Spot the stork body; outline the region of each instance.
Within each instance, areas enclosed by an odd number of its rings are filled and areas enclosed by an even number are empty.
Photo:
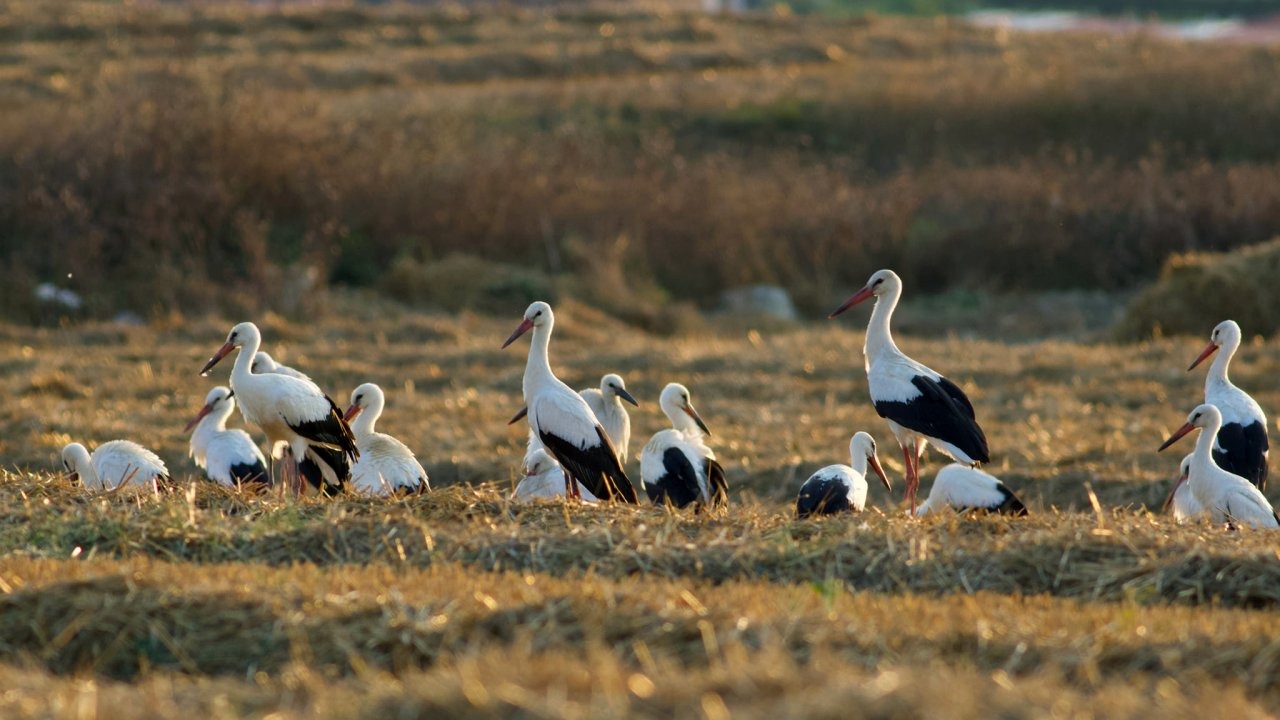
[[[523,379],[523,391],[528,421],[533,432],[551,456],[559,462],[566,474],[570,493],[575,494],[579,483],[597,497],[633,503],[637,501],[635,490],[622,467],[613,444],[584,399],[555,376],[550,366],[548,352],[550,338],[554,325],[554,317],[549,304],[538,301],[529,306],[521,323],[504,344],[504,348],[532,329],[532,339]]]
[[[1205,402],[1218,408],[1222,415],[1222,426],[1218,433],[1213,452],[1213,458],[1222,469],[1245,478],[1261,490],[1265,490],[1268,471],[1269,440],[1267,433],[1266,417],[1258,403],[1247,393],[1233,384],[1228,375],[1229,365],[1241,342],[1242,334],[1239,325],[1231,320],[1225,320],[1214,328],[1209,344],[1187,370],[1191,370],[1216,351],[1220,350],[1211,364],[1205,379]]]
[[[430,489],[427,473],[407,446],[395,437],[375,431],[375,425],[385,406],[385,396],[378,384],[364,383],[352,392],[351,403],[344,416],[355,436],[360,456],[351,471],[352,487],[358,492],[374,495],[388,495],[394,493],[420,493]]]
[[[893,271],[885,269],[873,274],[865,287],[832,313],[832,318],[864,300],[875,297],[875,304],[868,326],[864,347],[865,366],[871,398],[878,414],[885,419],[903,451],[906,468],[906,493],[914,512],[919,479],[919,460],[929,442],[957,462],[970,467],[990,461],[986,436],[977,422],[972,404],[959,387],[932,369],[908,357],[898,349],[891,335],[890,321],[901,295],[901,280]]]
[[[226,422],[235,410],[234,394],[228,387],[218,386],[209,392],[199,413],[185,429],[191,433],[189,452],[196,465],[204,470],[208,479],[226,487],[237,487],[245,484],[268,485],[271,481],[265,457],[249,435],[243,430],[226,428]]]
[[[201,374],[206,374],[219,360],[239,348],[231,374],[231,387],[240,400],[241,410],[246,420],[262,429],[272,444],[285,443],[291,455],[294,475],[293,490],[299,493],[301,474],[296,462],[302,458],[314,458],[319,468],[320,484],[316,489],[326,492],[341,490],[350,474],[350,466],[359,456],[355,439],[336,404],[312,382],[276,373],[260,374],[251,372],[251,363],[261,344],[261,333],[253,323],[245,322],[233,327],[226,342],[204,367]]]
[[[666,386],[660,395],[660,405],[673,427],[657,432],[644,447],[641,454],[641,474],[646,494],[655,505],[669,504],[680,509],[692,504],[710,508],[721,507],[727,503],[727,480],[714,452],[706,443],[704,436],[710,432],[690,401],[689,391],[683,385],[672,383]]]
[[[81,443],[72,443],[65,446],[61,454],[64,467],[73,479],[78,479],[88,491],[115,490],[123,485],[130,489],[157,491],[158,486],[169,483],[169,473],[164,463],[156,454],[136,443],[126,440],[114,440],[99,445],[91,455]]]
[[[1181,427],[1160,447],[1161,451],[1198,427],[1201,431],[1193,453],[1186,482],[1195,498],[1216,523],[1226,522],[1233,526],[1241,524],[1256,528],[1280,529],[1280,519],[1262,492],[1244,478],[1219,467],[1213,460],[1213,450],[1222,419],[1220,411],[1213,405],[1203,404],[1193,410],[1185,424]],[[1179,488],[1175,486],[1175,496]]]
[[[928,498],[918,508],[917,515],[939,512],[947,508],[960,512],[978,511],[1024,517],[1028,512],[1021,500],[997,478],[981,470],[960,464],[950,464],[940,469],[936,476]]]
[[[621,377],[616,374],[608,374],[603,377],[599,388],[583,389],[579,394],[586,402],[615,447],[620,463],[626,464],[631,430],[630,416],[621,402],[624,400],[638,407],[637,401],[627,390]]]
[[[544,449],[539,448],[529,452],[524,461],[524,477],[516,487],[512,500],[517,503],[526,503],[534,501],[561,498],[566,496],[566,482],[564,473],[558,462]],[[587,490],[579,488],[581,499],[585,502],[595,502],[599,500]]]
[[[801,487],[797,500],[796,509],[797,518],[805,518],[818,515],[864,511],[868,489],[866,473],[869,464],[891,493],[891,486],[877,460],[875,440],[867,433],[858,431],[851,439],[849,447],[850,465],[835,464],[825,467],[812,474]]]

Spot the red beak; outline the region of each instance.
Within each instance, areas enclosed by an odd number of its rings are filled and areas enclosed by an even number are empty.
[[[1180,486],[1188,480],[1188,475],[1181,475],[1172,488],[1161,507],[1161,513],[1167,513],[1174,499],[1176,493]]]
[[[212,412],[213,406],[206,404],[192,420],[185,426],[183,431],[184,433],[189,432],[204,418]]]
[[[887,491],[891,493],[892,489],[890,483],[877,458],[874,454],[868,455],[868,460],[872,469],[879,477],[882,481]]]
[[[343,420],[348,423],[350,423],[364,409],[359,406],[354,404],[353,403],[345,412],[343,416]]]
[[[507,340],[503,343],[502,348],[504,349],[533,327],[533,322],[527,318],[524,318]]]
[[[200,372],[200,376],[207,376],[209,371],[223,358],[235,349],[235,345],[229,342],[223,345],[205,365]]]
[[[1188,368],[1188,371],[1192,370],[1199,364],[1212,355],[1218,349],[1218,345],[1212,342],[1211,341],[1202,352],[1191,364]]]
[[[712,434],[703,420],[690,403],[683,408],[684,412],[691,417],[702,431],[705,434],[709,436]]]
[[[829,314],[829,319],[834,318],[854,306],[874,296],[873,290],[869,287],[864,287],[853,295],[834,311]]]
[[[1157,452],[1162,451],[1170,446],[1193,430],[1195,426],[1188,422],[1182,426],[1167,440],[1160,447]]]

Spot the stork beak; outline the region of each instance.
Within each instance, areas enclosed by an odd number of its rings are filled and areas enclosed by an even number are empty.
[[[1177,491],[1183,483],[1188,480],[1188,475],[1184,474],[1183,473],[1175,483],[1168,494],[1161,507],[1161,512],[1166,513],[1169,511]]]
[[[709,436],[712,434],[703,420],[691,404],[686,404],[683,409],[685,413],[691,417],[702,431],[705,434]]]
[[[79,483],[80,479],[78,472],[69,472],[67,475],[68,481],[72,483]]]
[[[212,405],[206,404],[201,409],[195,417],[185,426],[183,431],[184,433],[189,432],[204,418],[212,412]]]
[[[1196,427],[1188,422],[1182,426],[1167,440],[1162,444],[1158,450],[1158,452],[1164,450],[1189,433]]]
[[[875,454],[868,454],[868,460],[870,465],[873,470],[879,477],[883,483],[887,491],[891,494],[892,490],[890,482],[882,468]]]
[[[349,423],[358,415],[362,412],[363,408],[356,404],[352,404],[345,412],[343,416],[343,420],[348,423]]]
[[[533,322],[529,319],[525,317],[501,347],[504,349],[514,342],[514,341],[533,327]]]
[[[528,409],[526,405],[520,409],[507,423],[508,425],[512,425],[524,418],[528,415]]]
[[[834,311],[829,314],[828,318],[832,319],[841,314],[850,308],[874,296],[873,290],[869,287],[864,287],[853,295]]]
[[[1210,342],[1197,358],[1194,360],[1188,368],[1188,371],[1192,370],[1199,364],[1212,355],[1218,349],[1218,345],[1212,342]]]
[[[633,405],[638,407],[638,403],[636,399],[624,388],[617,389],[617,394],[619,397]]]
[[[199,373],[202,376],[207,376],[210,370],[223,358],[235,349],[235,345],[227,341],[204,366]]]

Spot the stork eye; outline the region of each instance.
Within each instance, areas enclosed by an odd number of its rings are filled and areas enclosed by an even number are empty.
[[[883,278],[878,278],[872,283],[872,287],[875,287],[879,285],[883,282]]]

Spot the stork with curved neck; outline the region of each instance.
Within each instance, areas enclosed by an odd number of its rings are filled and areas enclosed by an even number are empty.
[[[890,320],[902,293],[901,278],[891,270],[883,269],[872,274],[866,285],[829,315],[833,318],[867,299],[876,298],[864,342],[865,365],[871,398],[878,414],[886,419],[903,452],[906,478],[906,493],[914,515],[919,481],[919,460],[929,442],[957,462],[972,467],[990,461],[986,437],[976,420],[972,404],[961,389],[942,375],[907,356],[898,349],[891,333]]]
[[[234,392],[227,387],[217,386],[208,393],[203,407],[186,427],[184,431],[192,431],[190,442],[190,454],[196,465],[204,470],[209,479],[225,487],[235,488],[250,484],[259,487],[270,483],[266,459],[248,434],[240,429],[226,429],[226,423],[235,409]]]
[[[359,492],[377,495],[405,492],[420,493],[430,489],[427,473],[410,449],[394,436],[376,432],[375,426],[385,407],[385,394],[376,383],[364,383],[353,390],[350,404],[343,418],[349,422],[360,451],[360,457],[351,470],[352,487]]]
[[[1214,444],[1222,423],[1221,413],[1214,405],[1203,404],[1193,409],[1186,422],[1158,449],[1162,451],[1197,428],[1201,430],[1193,453],[1186,482],[1196,500],[1208,511],[1215,522],[1239,523],[1258,528],[1280,529],[1280,520],[1264,495],[1244,478],[1220,468],[1213,460]],[[1179,491],[1176,484],[1172,493]]]
[[[1268,471],[1269,444],[1266,417],[1258,403],[1243,390],[1234,385],[1229,378],[1229,365],[1241,343],[1242,332],[1238,324],[1231,320],[1224,320],[1212,330],[1210,342],[1190,366],[1188,372],[1219,350],[1208,371],[1205,381],[1205,403],[1216,406],[1222,413],[1223,423],[1214,446],[1213,458],[1221,468],[1247,479],[1261,490],[1265,490]]]
[[[655,434],[641,451],[641,474],[646,494],[653,503],[683,508],[691,504],[712,509],[726,506],[728,497],[727,478],[712,449],[706,444],[704,435],[711,435],[709,430],[691,402],[689,390],[679,383],[669,383],[660,394],[659,405],[673,426]]]

